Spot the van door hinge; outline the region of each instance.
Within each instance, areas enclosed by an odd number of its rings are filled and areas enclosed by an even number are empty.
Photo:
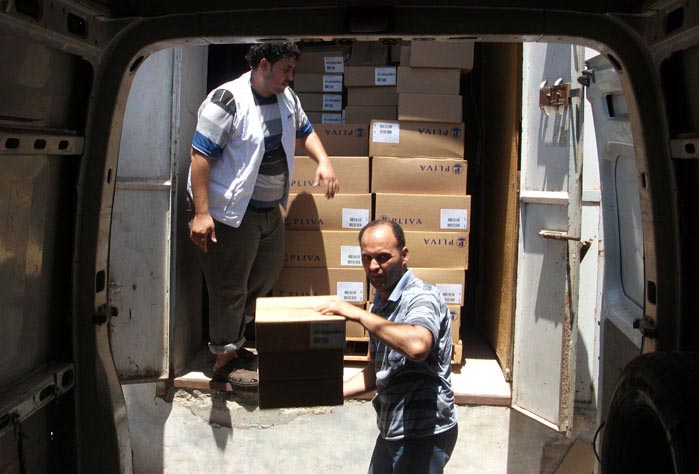
[[[95,324],[99,325],[104,324],[108,321],[110,317],[118,317],[118,308],[107,304],[104,304],[99,307],[96,312],[93,319],[94,319]]]
[[[645,337],[653,339],[657,338],[657,329],[654,320],[647,316],[641,319],[637,319],[633,321],[633,326],[635,329],[639,329],[643,337]]]

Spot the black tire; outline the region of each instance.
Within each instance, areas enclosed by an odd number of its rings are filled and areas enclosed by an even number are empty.
[[[603,474],[643,473],[672,474],[699,473],[699,354],[687,352],[657,352],[642,355],[631,361],[623,371],[614,391],[603,433],[601,465]]]

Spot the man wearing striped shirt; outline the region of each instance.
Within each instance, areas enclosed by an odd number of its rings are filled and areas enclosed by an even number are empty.
[[[190,225],[190,238],[198,248],[209,294],[209,350],[216,355],[213,377],[239,388],[255,388],[258,383],[255,357],[244,348],[246,323],[253,321],[256,298],[267,294],[279,275],[283,262],[284,227],[279,206],[287,206],[296,143],[303,145],[318,165],[314,179],[316,184],[325,186],[327,199],[340,190],[333,168],[317,134],[308,120],[295,93],[289,88],[300,53],[296,45],[285,42],[253,44],[246,57],[251,70],[234,80],[223,84],[210,93],[199,108],[197,125],[192,144],[188,189],[193,205],[193,215]]]
[[[363,266],[370,282],[377,290],[370,313],[344,301],[334,301],[315,308],[323,314],[337,314],[361,324],[370,332],[370,361],[362,371],[344,383],[344,397],[350,397],[376,389],[376,394],[372,401],[377,413],[377,423],[379,430],[368,473],[441,473],[450,457],[456,443],[458,428],[451,379],[451,318],[445,301],[437,288],[415,277],[407,266],[409,254],[402,228],[396,222],[377,220],[369,223],[360,231],[359,238]]]

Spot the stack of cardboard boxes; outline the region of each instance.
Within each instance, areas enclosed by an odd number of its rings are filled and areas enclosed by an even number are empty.
[[[303,53],[302,60],[298,64],[295,72],[294,89],[297,94],[310,121],[315,124],[343,124],[343,81],[347,56],[346,52],[340,48],[334,48],[329,50],[309,51]]]
[[[461,113],[460,76],[472,64],[472,43],[421,41],[401,48],[401,67],[390,66],[390,48],[377,42],[358,42],[353,45],[349,59],[341,48],[303,52],[296,76],[295,87],[310,118],[330,157],[340,182],[341,192],[331,200],[325,199],[323,186],[313,186],[316,165],[302,148],[297,150],[289,205],[285,215],[286,228],[285,265],[271,296],[336,295],[357,305],[369,305],[373,298],[362,267],[357,237],[359,229],[370,220],[378,218],[398,221],[405,230],[410,254],[409,264],[417,276],[439,286],[453,313],[453,338],[455,345],[455,363],[460,363],[459,331],[461,307],[464,303],[470,221],[471,197],[466,194],[467,163],[464,159],[464,126]],[[323,76],[341,76],[348,101],[344,113],[348,123],[320,123],[309,109],[309,94],[338,94],[327,90],[322,92]],[[345,360],[367,360],[368,336],[360,325],[347,324]],[[393,108],[385,116],[382,107]]]
[[[345,84],[347,91],[347,105],[345,109],[345,122],[350,123],[368,123],[374,119],[396,120],[397,116],[397,110],[398,98],[396,86],[397,82],[397,68],[389,64],[389,47],[378,42],[357,42],[352,45],[349,65],[346,69],[346,77]]]

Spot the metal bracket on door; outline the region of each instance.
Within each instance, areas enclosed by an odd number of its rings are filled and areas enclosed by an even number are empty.
[[[557,240],[574,241],[579,241],[581,240],[580,236],[572,236],[563,231],[545,230],[541,230],[538,234],[541,238]]]

